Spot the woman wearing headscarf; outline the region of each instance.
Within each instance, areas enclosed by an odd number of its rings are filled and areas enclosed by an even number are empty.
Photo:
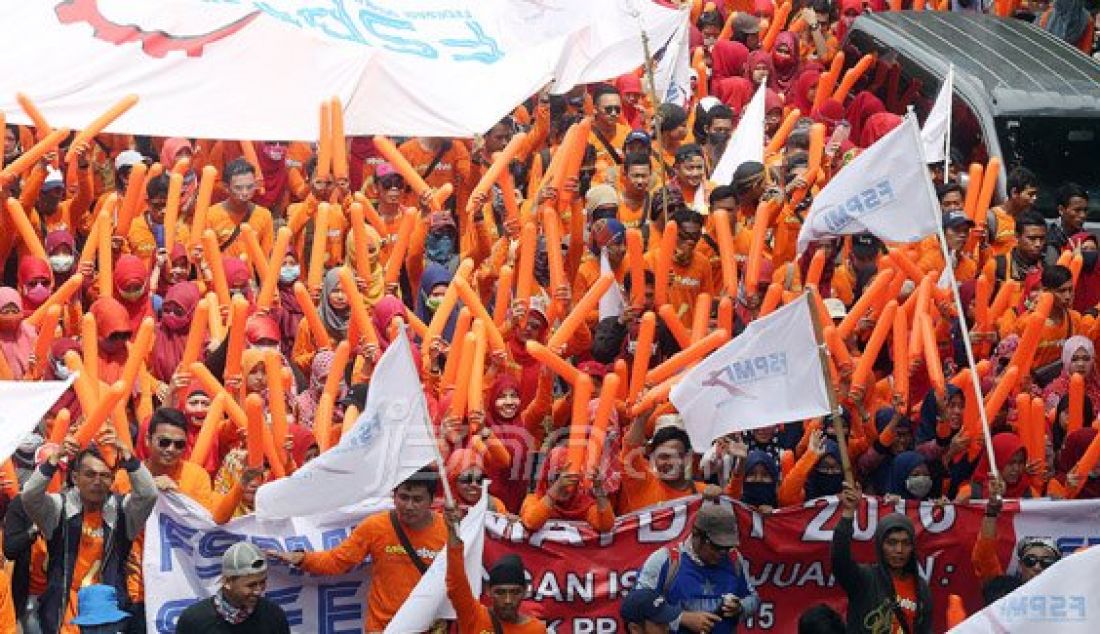
[[[1071,236],[1064,249],[1071,250],[1079,250],[1082,256],[1082,265],[1075,288],[1072,309],[1082,313],[1096,307],[1100,302],[1100,267],[1096,266],[1100,258],[1100,240],[1090,232],[1082,231]]]
[[[1080,460],[1097,435],[1098,431],[1095,427],[1084,427],[1069,434],[1062,449],[1057,455],[1055,463],[1055,470],[1057,479],[1072,488],[1078,483],[1076,479],[1069,477],[1069,473]],[[1074,499],[1095,499],[1100,498],[1100,468],[1094,468],[1091,473],[1087,474],[1080,492]]]
[[[744,475],[742,479],[740,496],[741,501],[763,513],[767,513],[779,508],[778,490],[780,479],[780,472],[779,463],[773,455],[765,451],[757,450],[750,450],[746,458]]]
[[[633,73],[627,73],[616,78],[614,85],[621,95],[623,108],[622,117],[633,130],[644,129],[646,122],[646,115],[643,102],[644,96],[641,81],[638,76]]]
[[[835,129],[845,117],[845,111],[843,105],[835,99],[829,98],[820,104],[817,108],[813,109],[811,116],[815,123],[822,123],[825,127],[825,136],[828,139]]]
[[[587,290],[592,287],[602,275],[601,254],[606,253],[608,262],[617,284],[622,284],[627,270],[625,238],[626,228],[621,222],[613,218],[602,218],[593,222],[590,230],[588,248],[582,259],[573,282],[572,291],[574,297],[582,297]]]
[[[778,499],[780,507],[793,506],[818,497],[837,494],[841,489],[843,478],[838,444],[834,441],[826,438],[823,432],[819,429],[811,432],[806,450],[779,484]]]
[[[9,380],[21,380],[31,369],[30,359],[37,336],[34,328],[25,322],[23,304],[18,292],[9,287],[1,287],[0,292],[0,348],[6,368],[11,374],[2,378]]]
[[[279,298],[279,305],[271,307],[271,315],[278,325],[280,334],[279,341],[280,350],[283,355],[289,357],[292,353],[298,328],[302,321],[304,313],[293,290],[294,285],[301,277],[301,268],[295,250],[289,246],[278,273],[277,287]]]
[[[519,509],[527,490],[527,483],[525,479],[529,455],[539,447],[544,430],[541,423],[551,411],[553,404],[553,376],[549,370],[544,368],[538,375],[538,383],[534,399],[523,408],[520,396],[520,383],[514,376],[504,373],[495,376],[486,394],[486,423],[509,451],[512,459],[506,468],[489,471],[491,492],[501,500],[511,510]]]
[[[1092,53],[1095,26],[1085,0],[1054,0],[1053,6],[1045,11],[1039,18],[1039,26],[1059,39],[1077,48],[1087,55]]]
[[[453,277],[454,273],[442,266],[433,262],[428,264],[420,280],[415,309],[415,314],[423,323],[428,324],[432,320]],[[456,305],[449,315],[441,335],[444,340],[450,342],[452,337],[460,306]]]
[[[758,50],[750,53],[745,63],[743,77],[751,82],[755,91],[758,86],[765,81],[768,88],[777,89],[778,85],[776,77],[776,73],[772,59],[771,54],[762,50]]]
[[[319,315],[329,337],[336,343],[346,338],[350,319],[350,303],[339,282],[338,269],[331,269],[324,275],[319,310]],[[304,373],[308,374],[312,366],[312,360],[318,349],[307,320],[303,319],[299,326],[293,352],[294,361]]]
[[[993,451],[1000,476],[1005,485],[1004,498],[1036,498],[1041,492],[1034,488],[1040,484],[1033,480],[1027,464],[1026,450],[1020,438],[1015,433],[1003,432],[993,436],[992,441]],[[962,502],[970,500],[987,499],[990,492],[991,466],[987,454],[983,453],[971,477],[970,484],[961,486],[955,500]]]
[[[885,495],[894,496],[907,500],[922,500],[935,497],[934,484],[934,479],[924,456],[916,451],[906,451],[896,455],[890,465]]]
[[[719,40],[711,50],[712,68],[710,79],[711,94],[713,94],[715,83],[723,79],[731,77],[741,77],[744,73],[744,65],[749,56],[749,50],[743,43],[726,40]]]
[[[50,381],[60,381],[67,380],[72,374],[65,362],[65,357],[68,352],[76,352],[79,357],[81,353],[81,345],[77,340],[70,338],[56,338],[52,344],[47,358],[44,362],[43,371],[43,380]],[[82,413],[74,389],[70,386],[50,408],[47,417],[51,419],[62,409],[69,409],[72,420],[78,420]]]
[[[194,282],[183,282],[169,288],[162,304],[160,319],[156,326],[149,370],[156,379],[164,383],[170,382],[173,375],[177,372],[187,340],[191,322],[196,318],[195,312],[202,293]]]
[[[255,297],[251,270],[246,262],[237,257],[223,255],[223,269],[230,294],[241,294],[248,302],[250,306],[249,312],[252,312]]]
[[[464,238],[460,239],[459,231],[449,212],[437,212],[429,215],[427,219],[418,221],[411,238],[405,264],[411,288],[418,288],[423,271],[428,264],[435,263],[452,272],[456,271],[460,260],[460,254],[465,257],[474,257],[475,262],[481,259],[474,256],[474,250],[466,250],[467,242]],[[475,233],[482,231],[486,223],[471,223]],[[486,239],[484,252],[488,253],[491,239]]]
[[[902,119],[898,115],[888,112],[880,112],[869,116],[866,120],[859,141],[860,148],[869,148],[876,142],[902,123]]]
[[[30,315],[49,298],[53,291],[53,277],[51,269],[47,262],[33,255],[23,255],[19,260],[17,275],[18,290],[22,299],[23,308],[26,315]]]
[[[913,448],[912,422],[898,409],[891,407],[881,407],[874,413],[874,422],[878,435],[869,449],[860,456],[857,465],[857,472],[868,485],[866,490],[881,495],[886,494],[889,483],[892,463],[897,456]],[[901,401],[897,398],[896,403]]]
[[[452,451],[446,462],[446,475],[454,495],[454,500],[460,511],[466,512],[480,501],[483,494],[482,485],[487,476],[482,456],[477,452],[470,449],[462,448]],[[501,515],[507,513],[507,509],[500,499],[490,494],[488,509]]]
[[[869,117],[877,113],[886,112],[885,107],[881,100],[871,92],[865,90],[856,94],[847,106],[845,118],[851,124],[849,138],[857,142],[861,139],[864,125]]]
[[[754,89],[751,81],[741,76],[725,78],[712,83],[712,96],[734,110],[735,116],[739,116],[740,112],[753,96]]]
[[[315,355],[312,362],[309,384],[306,390],[297,395],[296,400],[299,423],[307,428],[312,429],[316,412],[335,356],[334,352],[327,350],[322,350]]]
[[[101,381],[109,385],[120,379],[128,354],[127,344],[133,335],[133,329],[130,316],[125,306],[116,299],[109,297],[101,297],[92,304],[90,311],[94,317],[97,332],[99,361],[98,376]]]
[[[800,42],[797,35],[789,31],[783,31],[778,34],[772,52],[772,59],[776,77],[776,87],[781,91],[786,92],[800,72],[801,68]]]
[[[808,116],[812,111],[818,83],[821,75],[820,71],[806,68],[802,70],[786,93],[787,103],[800,110],[803,116]]]
[[[166,172],[172,171],[178,160],[185,158],[189,159],[194,155],[194,151],[189,141],[183,138],[173,137],[165,140],[161,148],[160,157],[160,163]],[[191,216],[197,196],[198,188],[198,177],[195,165],[190,165],[184,173],[179,209],[181,216],[181,220],[185,220],[185,224],[189,227]],[[177,239],[186,239],[186,235],[177,235]]]
[[[271,142],[259,142],[256,153],[260,171],[257,177],[262,178],[262,191],[258,191],[254,196],[253,201],[257,204],[270,210],[274,215],[280,216],[290,198],[289,177],[289,170],[287,166],[287,143],[282,141]]]
[[[150,298],[149,273],[141,259],[133,255],[126,254],[119,257],[114,267],[113,273],[114,289],[119,301],[126,311],[130,322],[130,330],[135,333],[145,317],[153,315],[153,308]]]
[[[372,305],[379,301],[385,292],[384,268],[380,261],[384,254],[381,248],[382,240],[379,234],[371,225],[367,224],[364,229],[368,237],[368,244],[364,246],[356,245],[354,239],[354,232],[349,231],[345,239],[345,259],[344,264],[356,271],[357,278],[364,275],[356,269],[356,253],[358,248],[366,248],[367,252],[370,271],[366,278],[360,285],[360,292],[367,304]]]
[[[597,477],[590,484],[576,472],[567,472],[568,450],[563,445],[551,449],[540,475],[535,493],[528,495],[523,503],[520,515],[524,527],[531,531],[538,531],[550,519],[586,521],[599,533],[608,532],[614,525],[615,513],[603,487],[603,482]]]
[[[1084,377],[1085,395],[1091,402],[1094,412],[1100,407],[1100,373],[1096,368],[1096,357],[1094,343],[1086,336],[1076,335],[1066,340],[1062,347],[1061,357],[1062,365],[1061,374],[1045,387],[1042,394],[1047,411],[1056,408],[1060,399],[1068,394],[1070,378],[1074,373]]]

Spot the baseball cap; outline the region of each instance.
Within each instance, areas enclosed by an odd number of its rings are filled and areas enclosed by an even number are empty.
[[[955,210],[943,214],[943,226],[945,229],[950,228],[959,228],[964,226],[973,227],[975,223],[961,211]]]
[[[662,595],[656,590],[639,588],[631,591],[622,601],[620,607],[620,615],[626,623],[639,623],[650,622],[658,624],[670,624],[680,616],[681,611],[668,603]]]
[[[383,162],[376,165],[375,170],[375,179],[381,179],[387,176],[397,174],[396,170],[389,162]]]
[[[47,174],[41,187],[41,191],[48,191],[54,189],[63,187],[64,185],[63,175],[59,170],[49,167],[47,170]]]
[[[267,571],[267,561],[262,552],[253,544],[247,541],[242,541],[234,544],[227,549],[222,558],[222,576],[227,578],[244,576],[261,573]]]
[[[144,161],[144,157],[140,152],[133,150],[126,150],[122,152],[115,158],[114,163],[116,170],[118,170],[124,167],[132,167],[135,165]]]
[[[618,206],[620,202],[617,190],[612,186],[605,184],[591,186],[585,196],[586,204],[586,211],[589,215],[598,208],[605,207]]]
[[[843,301],[837,298],[825,298],[823,303],[831,319],[843,319],[847,314],[847,310]]]
[[[875,255],[880,251],[881,241],[872,234],[865,232],[852,235],[852,249],[854,254],[860,257],[871,257]]]
[[[718,503],[703,503],[695,518],[694,528],[703,533],[710,542],[718,547],[733,548],[737,546],[739,541],[736,517],[731,509]]]
[[[656,419],[654,426],[654,431],[667,427],[673,427],[681,429],[685,428],[683,417],[679,414],[671,413],[673,414],[663,414]]]
[[[649,135],[643,131],[635,130],[628,134],[624,141],[624,145],[635,141],[644,143],[647,145],[651,145],[651,139]]]

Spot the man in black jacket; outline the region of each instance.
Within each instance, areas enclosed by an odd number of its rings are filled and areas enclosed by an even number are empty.
[[[176,632],[180,634],[289,634],[289,624],[283,609],[263,596],[266,589],[268,568],[265,556],[255,545],[247,541],[233,543],[222,556],[222,586],[213,596],[193,604],[182,613],[178,621]]]
[[[879,634],[891,634],[900,630],[906,634],[932,634],[932,603],[930,589],[918,571],[914,526],[906,516],[894,513],[880,519],[875,536],[878,559],[877,564],[857,564],[851,555],[854,516],[862,495],[860,489],[845,483],[840,499],[843,514],[834,531],[831,553],[833,574],[848,597],[847,628],[848,633]]]

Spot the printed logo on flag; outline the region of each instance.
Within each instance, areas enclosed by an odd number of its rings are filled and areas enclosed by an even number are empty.
[[[725,390],[730,397],[743,397],[752,399],[757,398],[739,387],[766,379],[773,379],[787,376],[788,372],[787,356],[785,352],[776,352],[768,354],[759,355],[732,362],[726,366],[711,372],[701,385]]]
[[[860,191],[841,203],[821,208],[815,218],[815,229],[823,230],[832,233],[839,233],[850,224],[856,221],[862,216],[874,213],[897,201],[892,184],[888,178],[883,179]]]

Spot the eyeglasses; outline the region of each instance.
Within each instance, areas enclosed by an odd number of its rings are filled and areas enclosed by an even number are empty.
[[[34,279],[27,282],[27,286],[31,288],[42,287],[49,288],[50,284],[48,280],[40,279]]]
[[[167,449],[173,446],[176,450],[180,451],[184,450],[186,446],[186,440],[173,440],[169,438],[159,438],[157,441],[158,448],[163,449]]]
[[[607,114],[611,115],[618,114],[622,112],[622,106],[605,106],[602,110]]]
[[[485,478],[484,474],[476,473],[462,473],[455,479],[459,484],[476,485],[482,484]]]
[[[1040,557],[1033,555],[1026,555],[1020,559],[1021,564],[1029,568],[1033,568],[1040,564],[1043,569],[1047,568],[1053,565],[1058,560],[1054,557]]]
[[[380,187],[385,190],[394,189],[402,189],[404,186],[404,180],[399,176],[395,176],[391,177],[382,177],[378,182]]]

